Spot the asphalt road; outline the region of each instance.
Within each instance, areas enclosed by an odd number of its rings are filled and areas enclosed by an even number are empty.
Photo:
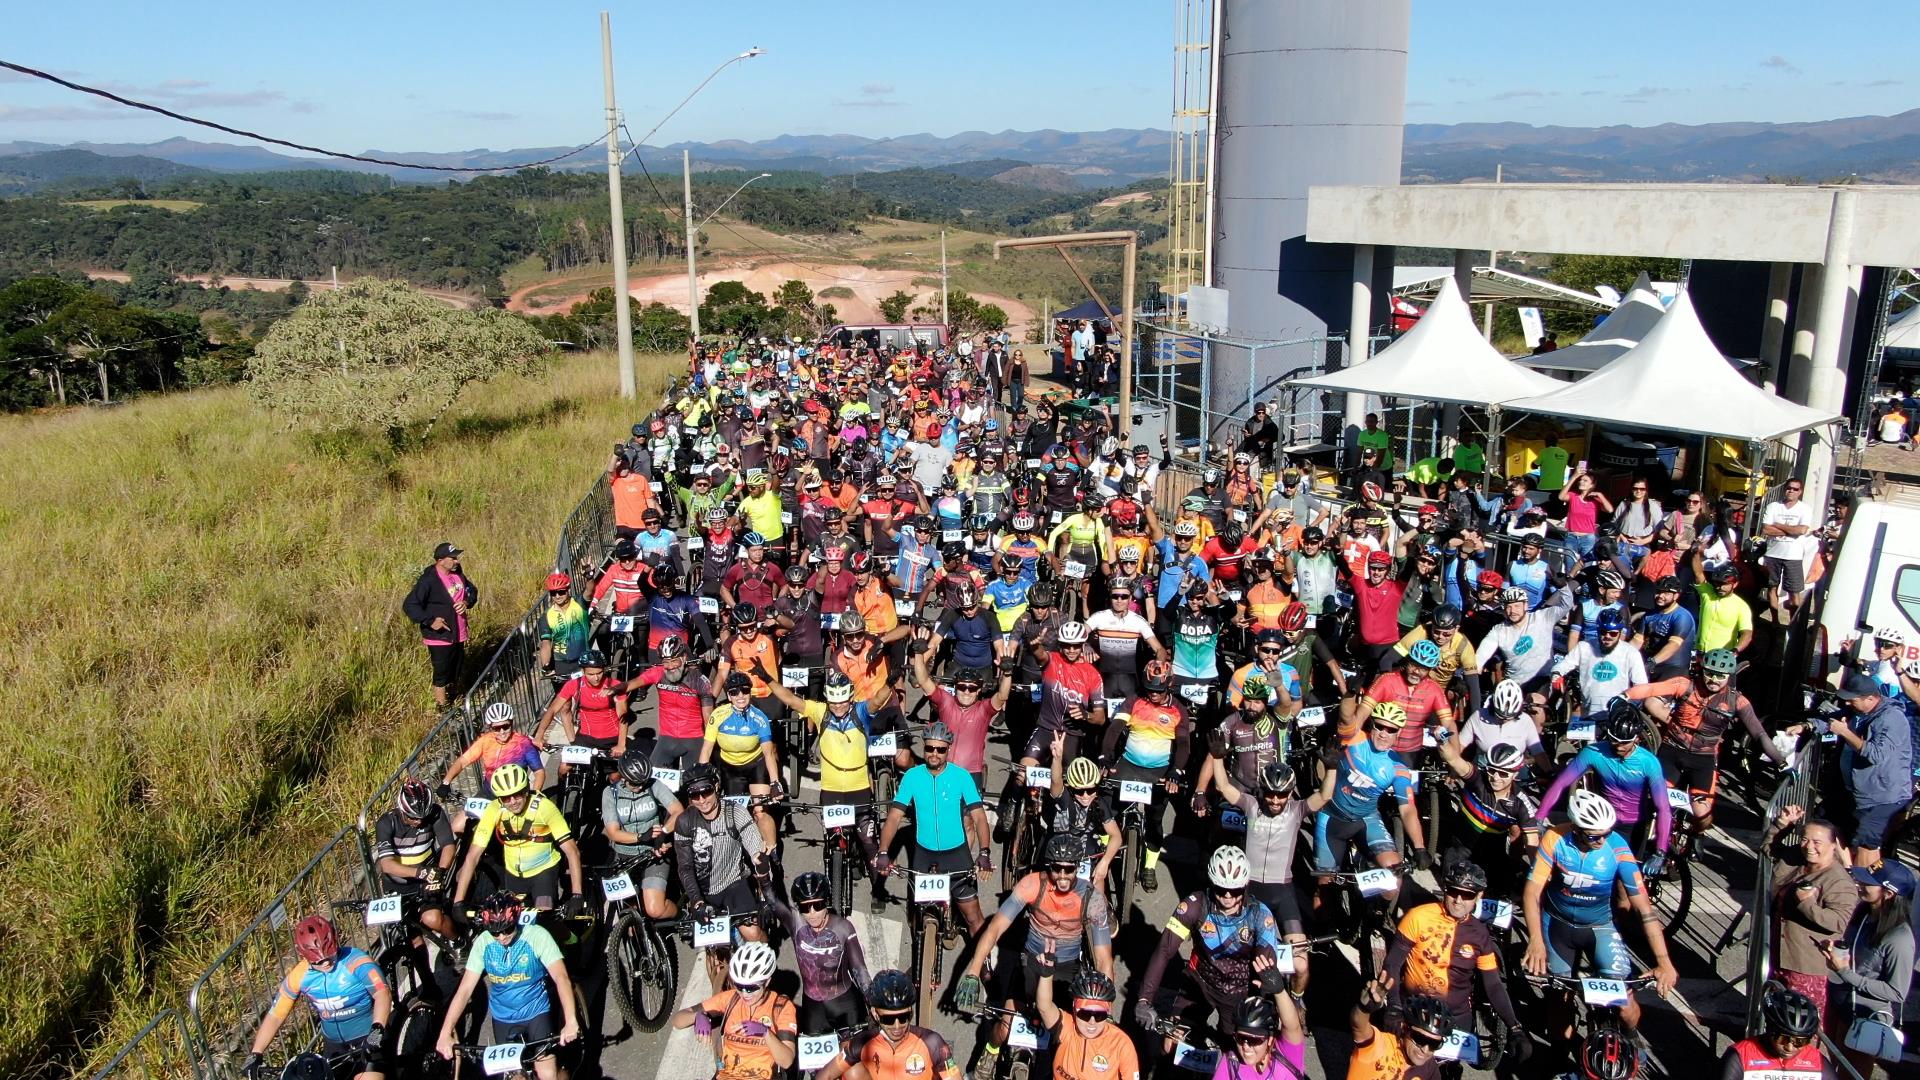
[[[1669,936],[1682,979],[1674,995],[1663,1001],[1647,994],[1642,1028],[1657,1075],[1681,1076],[1711,1068],[1744,1021],[1747,991],[1743,984],[1749,926],[1743,918],[1753,886],[1754,815],[1728,798],[1696,861],[1693,910],[1681,932]],[[574,1075],[637,1080],[695,1080],[713,1075],[714,1063],[707,1043],[686,1030],[630,1031],[605,997],[602,973],[589,973],[590,1014],[601,1020]],[[1116,923],[1116,965],[1123,998],[1130,998],[1164,924],[1181,896],[1202,886],[1201,853],[1190,823],[1172,819],[1157,892],[1136,891],[1129,910]],[[1352,1046],[1346,1019],[1360,987],[1356,953],[1342,944],[1314,953],[1307,997],[1309,1037],[1308,1074],[1315,1079],[1344,1076]],[[863,884],[851,920],[861,937],[871,969],[910,966],[910,943],[899,879],[891,889],[896,902],[883,914],[868,914]],[[821,866],[818,817],[800,816],[799,833],[784,840],[787,878]],[[700,959],[681,945],[679,1006],[691,1004],[711,993]],[[948,1014],[934,1024],[970,1063],[978,1044],[977,1028]],[[1545,1026],[1526,986],[1517,986],[1510,967],[1507,976],[1524,1024],[1536,1032]],[[996,791],[1007,769],[1009,749],[997,739],[989,745],[990,784]],[[1434,885],[1429,873],[1419,872],[1406,892],[1418,903]],[[783,945],[782,964],[787,994],[798,996],[787,945]],[[989,915],[998,895],[998,875],[981,893]],[[1543,1049],[1521,1075],[1536,1075],[1551,1055]],[[817,789],[809,777],[798,799],[816,801]],[[957,953],[949,953],[944,968],[951,974]],[[1468,1074],[1493,1076],[1471,1068]]]

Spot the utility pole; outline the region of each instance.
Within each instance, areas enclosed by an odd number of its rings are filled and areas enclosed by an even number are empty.
[[[1490,299],[1486,305],[1483,315],[1483,336],[1489,343],[1493,338],[1493,333],[1495,310],[1495,302]],[[1497,269],[1499,250],[1491,250],[1489,257],[1489,269]],[[1503,163],[1496,163],[1495,185],[1503,183]]]
[[[619,134],[619,115],[616,102],[609,13],[603,10],[600,15],[602,38],[603,74],[607,123],[607,156],[611,225],[611,256],[613,263],[613,286],[617,342],[622,398],[636,398],[637,386],[629,305],[628,269],[621,178],[621,152]]]
[[[690,160],[690,151],[683,148],[683,213],[686,229],[685,241],[690,308],[691,332],[693,340],[697,343],[701,334],[699,307],[700,299],[697,283],[695,246],[697,230],[692,214]]]
[[[950,325],[950,321],[948,305],[948,274],[946,244],[946,230],[942,229],[940,234],[941,244],[941,319],[943,326]]]

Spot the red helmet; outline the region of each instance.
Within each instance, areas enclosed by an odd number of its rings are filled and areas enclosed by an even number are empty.
[[[1362,484],[1362,498],[1369,502],[1376,502],[1384,497],[1384,491],[1377,482],[1368,481]]]
[[[312,915],[303,919],[297,924],[294,935],[295,950],[302,958],[310,963],[317,963],[331,960],[339,953],[339,939],[334,925],[324,916]]]
[[[872,557],[870,553],[865,551],[856,551],[848,562],[851,570],[857,574],[868,573],[872,568]]]
[[[1366,563],[1369,568],[1378,567],[1391,567],[1393,558],[1385,551],[1373,551],[1368,555]]]
[[[1108,504],[1107,509],[1113,521],[1118,524],[1131,525],[1139,519],[1139,506],[1131,500],[1123,499],[1117,499]]]
[[[555,572],[548,575],[546,582],[546,591],[553,592],[569,590],[571,585],[570,576],[564,572]]]
[[[1300,631],[1305,629],[1308,613],[1305,604],[1294,602],[1288,605],[1279,616],[1278,627],[1284,631]]]
[[[1476,581],[1481,588],[1500,588],[1504,586],[1506,580],[1499,572],[1491,570],[1481,571]]]

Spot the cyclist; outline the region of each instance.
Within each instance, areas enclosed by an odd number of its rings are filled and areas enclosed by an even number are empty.
[[[687,769],[682,775],[682,790],[686,797],[686,810],[677,817],[673,834],[677,869],[687,910],[703,922],[723,914],[735,918],[740,936],[752,940],[764,940],[764,931],[753,922],[760,906],[748,877],[763,878],[768,849],[760,831],[746,827],[754,820],[747,810],[720,797],[721,778],[716,767],[703,762]]]
[[[445,1014],[435,1046],[440,1057],[450,1060],[455,1056],[455,1032],[481,979],[487,982],[487,1004],[493,1044],[537,1042],[555,1036],[551,1007],[557,998],[563,1018],[557,1039],[561,1045],[571,1044],[580,1034],[573,984],[558,944],[543,926],[520,923],[521,901],[504,889],[488,895],[479,907],[480,932],[474,939],[465,958],[464,973]],[[532,1063],[539,1080],[559,1080],[561,1071],[551,1046],[537,1054]],[[549,978],[554,989],[551,996],[547,988]]]
[[[755,940],[741,945],[728,963],[728,987],[674,1013],[671,1022],[676,1029],[691,1028],[698,1038],[715,1040],[716,1080],[773,1080],[793,1065],[797,1055],[798,1021],[793,1002],[770,986],[776,965],[776,954],[771,946]]]
[[[1117,580],[1110,586],[1109,605],[1106,609],[1091,612],[1084,624],[1094,644],[1098,668],[1105,683],[1105,696],[1118,699],[1130,697],[1137,691],[1136,676],[1140,669],[1142,644],[1146,647],[1164,668],[1167,649],[1156,639],[1152,623],[1131,608],[1134,599],[1131,588],[1122,586]]]
[[[1204,1027],[1212,1015],[1225,1019],[1235,1015],[1240,1003],[1255,993],[1278,994],[1286,981],[1273,965],[1280,937],[1278,927],[1266,906],[1246,895],[1251,876],[1246,853],[1236,846],[1219,846],[1208,859],[1209,890],[1183,898],[1166,925],[1141,980],[1134,1015],[1140,1027],[1151,1030],[1159,1017],[1159,1000],[1168,965],[1186,943],[1192,942],[1191,958],[1180,968],[1186,976],[1173,987],[1171,1009],[1191,1030]]]
[[[591,620],[587,609],[571,593],[571,576],[557,571],[548,576],[546,584],[548,603],[541,613],[539,665],[543,672],[556,677],[567,677],[579,671],[579,661],[589,649],[591,637]]]
[[[913,980],[903,971],[888,969],[875,973],[866,990],[867,1011],[871,1024],[842,1043],[841,1052],[817,1074],[818,1080],[837,1080],[844,1076],[851,1080],[961,1080],[961,1073],[948,1042],[934,1030],[911,1023],[918,996]]]
[[[495,702],[487,707],[483,717],[484,732],[449,765],[442,777],[438,794],[441,799],[452,797],[452,781],[464,770],[477,763],[482,768],[482,785],[489,783],[494,772],[504,765],[515,764],[528,770],[535,789],[544,787],[543,757],[537,745],[527,735],[514,731],[514,709],[508,702]]]
[[[1258,677],[1267,688],[1266,695],[1275,709],[1290,712],[1295,698],[1288,692],[1292,674],[1284,661],[1287,651],[1285,632],[1272,627],[1255,635],[1252,660],[1235,670],[1228,680],[1226,698],[1229,706],[1240,708],[1246,695],[1244,688],[1246,681]]]
[[[1501,975],[1499,950],[1486,923],[1476,916],[1489,883],[1486,871],[1468,858],[1448,864],[1439,875],[1443,894],[1438,901],[1414,907],[1402,918],[1388,950],[1383,970],[1389,975],[1390,999],[1398,1005],[1410,995],[1421,995],[1442,1001],[1451,1015],[1450,1029],[1475,1030],[1475,979],[1485,1002],[1510,1033],[1522,1031]],[[1531,1044],[1523,1034],[1513,1041],[1516,1064],[1524,1061]]]
[[[451,897],[457,907],[466,897],[479,862],[490,843],[499,839],[505,874],[503,887],[533,900],[537,908],[551,907],[559,893],[559,869],[564,859],[570,885],[569,906],[577,911],[583,908],[581,856],[571,828],[557,803],[531,788],[529,772],[517,763],[497,768],[489,782],[493,797],[477,821]]]
[[[1544,719],[1545,687],[1550,677],[1548,669],[1553,653],[1554,628],[1573,605],[1572,593],[1564,587],[1558,590],[1538,609],[1528,610],[1529,595],[1524,588],[1509,585],[1498,592],[1502,621],[1492,627],[1473,647],[1482,669],[1496,658],[1505,662],[1505,677],[1518,682],[1529,695],[1536,722]]]
[[[1191,730],[1181,707],[1172,700],[1171,668],[1163,659],[1148,663],[1140,684],[1140,695],[1129,701],[1107,726],[1100,755],[1120,782],[1143,782],[1164,791],[1168,801],[1178,796],[1186,768]],[[1165,801],[1151,801],[1143,808],[1145,837],[1139,880],[1145,891],[1157,891],[1157,867],[1164,836]]]
[[[1316,891],[1314,906],[1319,911],[1330,875],[1339,871],[1349,845],[1360,840],[1377,866],[1394,870],[1401,864],[1401,856],[1380,814],[1379,802],[1389,792],[1398,799],[1400,817],[1413,850],[1415,866],[1422,868],[1430,861],[1424,841],[1424,832],[1413,802],[1418,777],[1390,750],[1406,723],[1404,708],[1389,700],[1372,706],[1365,728],[1345,737],[1339,755],[1327,772],[1320,790],[1307,800],[1307,810],[1314,814],[1315,866],[1322,888]],[[1380,897],[1386,911],[1391,911],[1399,892],[1398,883]]]
[[[661,642],[658,663],[644,670],[627,684],[628,698],[644,697],[650,689],[657,687],[660,694],[656,724],[656,735],[650,754],[651,763],[662,768],[683,769],[697,761],[703,747],[714,704],[713,686],[691,663],[687,643],[674,637]]]
[[[927,670],[926,655],[921,653],[912,657],[915,680],[933,709],[938,720],[946,724],[956,736],[952,763],[973,775],[977,789],[985,791],[986,747],[992,719],[1004,711],[1011,691],[1011,660],[1001,661],[995,690],[991,697],[982,694],[993,668],[985,667],[963,667],[958,673],[950,690],[934,681]]]
[[[1805,1077],[1812,1080],[1835,1080],[1837,1073],[1832,1063],[1824,1059],[1820,1038],[1820,1016],[1815,1002],[1805,994],[1776,984],[1769,984],[1762,999],[1763,1029],[1761,1035],[1736,1042],[1720,1059],[1720,1080],[1737,1080],[1756,1075]]]
[[[1303,916],[1293,881],[1294,855],[1305,818],[1306,801],[1296,798],[1296,777],[1293,769],[1281,760],[1260,767],[1257,794],[1239,788],[1222,762],[1212,761],[1214,777],[1227,804],[1237,809],[1243,817],[1251,889],[1254,899],[1265,905],[1275,918],[1286,940],[1300,944],[1303,951],[1306,938]],[[1304,988],[1304,975],[1296,981]]]
[[[1602,609],[1594,620],[1599,640],[1598,646],[1582,639],[1576,641],[1565,656],[1551,666],[1551,684],[1556,691],[1564,690],[1565,675],[1577,671],[1581,707],[1569,724],[1568,739],[1579,740],[1583,734],[1588,735],[1604,710],[1630,688],[1648,682],[1643,657],[1630,641],[1625,640],[1626,618],[1618,610]]]
[[[790,888],[792,907],[775,899],[768,904],[794,944],[794,955],[799,971],[803,997],[799,1018],[799,1032],[809,1035],[827,1034],[843,1028],[860,1026],[869,976],[863,947],[853,923],[832,910],[831,886],[825,874],[807,871],[794,879]]]
[[[1711,827],[1717,783],[1718,750],[1726,732],[1737,718],[1774,765],[1785,766],[1786,758],[1766,734],[1748,699],[1732,683],[1741,663],[1732,650],[1718,649],[1703,655],[1698,676],[1680,676],[1635,687],[1626,696],[1642,701],[1648,713],[1659,722],[1664,737],[1657,756],[1668,784],[1688,792],[1693,805],[1692,833],[1699,835]]]
[[[385,1071],[383,1042],[394,999],[378,964],[362,950],[343,945],[331,920],[314,914],[299,921],[294,932],[295,951],[300,958],[281,981],[275,1000],[257,1030],[241,1072],[251,1078],[263,1072],[263,1056],[297,1003],[303,998],[310,1003],[319,1017],[325,1053],[330,1057],[356,1055],[358,1080],[380,1080]]]
[[[1667,575],[1656,582],[1653,592],[1655,607],[1640,618],[1635,643],[1646,659],[1650,680],[1662,680],[1687,674],[1691,667],[1697,628],[1694,614],[1680,604],[1683,588],[1679,576]]]
[[[750,604],[756,613],[769,607],[782,588],[784,580],[780,567],[768,559],[767,539],[759,531],[748,531],[739,542],[745,553],[745,559],[733,561],[726,569],[720,583],[719,595],[724,607],[737,610],[742,606]]]
[[[1152,541],[1159,561],[1156,596],[1157,609],[1165,619],[1178,607],[1177,599],[1180,592],[1192,578],[1210,582],[1213,574],[1198,553],[1199,524],[1192,519],[1175,522],[1170,538],[1167,534],[1150,504],[1143,507]]]
[[[1283,669],[1283,687],[1294,699],[1304,704],[1325,706],[1348,695],[1347,676],[1323,637],[1307,625],[1311,615],[1306,604],[1296,601],[1288,606],[1281,614],[1278,627],[1283,647],[1281,658],[1283,668],[1291,670],[1291,676]],[[1325,670],[1336,695],[1330,698],[1316,688],[1314,676],[1317,670]]]
[[[979,590],[970,582],[962,582],[951,597],[952,605],[942,612],[936,626],[916,630],[917,644],[909,646],[909,656],[915,655],[915,650],[938,654],[943,644],[951,642],[953,664],[960,669],[985,669],[993,666],[997,660],[999,625],[995,617],[981,606]]]
[[[536,745],[549,745],[549,733],[554,722],[564,710],[568,714],[560,723],[561,741],[602,751],[616,760],[624,754],[627,747],[627,719],[628,699],[625,683],[610,676],[606,657],[596,649],[588,651],[582,659],[581,673],[565,682],[536,722],[532,737]],[[563,762],[558,769],[561,777],[570,772],[570,766]]]
[[[943,873],[958,876],[950,882],[949,895],[966,923],[970,935],[977,937],[985,920],[979,900],[977,879],[969,870],[991,874],[993,867],[984,805],[970,773],[950,765],[949,754],[955,737],[946,724],[936,721],[922,735],[922,751],[925,761],[909,770],[900,781],[882,831],[875,867],[876,876],[883,879],[893,868],[888,854],[908,812],[914,813],[915,838],[909,852],[909,866],[915,874]],[[976,860],[967,859],[969,834],[978,853]]]
[[[1082,941],[1084,937],[1092,968],[1111,979],[1113,970],[1112,925],[1103,890],[1077,875],[1087,850],[1078,836],[1058,833],[1048,838],[1042,854],[1042,867],[1023,876],[1014,886],[979,937],[970,960],[955,988],[954,1005],[963,1010],[976,1007],[985,996],[980,974],[1005,932],[1024,914],[1027,918],[1027,931],[1021,954],[1021,981],[1016,984],[1010,972],[1002,974],[1004,1007],[1010,1010],[1036,998],[1040,977],[1064,973],[1070,975],[1083,967]],[[1003,1015],[985,1041],[983,1063],[975,1072],[993,1075],[992,1063],[1006,1041],[1009,1024]]]
[[[1094,571],[1106,567],[1110,571],[1113,555],[1111,534],[1098,513],[1086,505],[1086,499],[1082,497],[1081,508],[1063,518],[1046,536],[1046,546],[1052,557],[1052,564],[1056,576],[1068,582],[1079,599],[1078,610],[1085,615],[1089,610],[1088,587]]]
[[[616,615],[639,615],[646,600],[645,586],[650,573],[649,568],[640,562],[636,545],[629,537],[616,541],[611,552],[612,561],[595,584],[590,606],[597,610],[604,610],[603,605],[611,595],[611,612]]]
[[[1451,1017],[1445,1003],[1425,995],[1410,995],[1401,1006],[1402,1022],[1397,1034],[1377,1028],[1373,1015],[1387,1003],[1387,992],[1384,977],[1369,982],[1363,989],[1350,1017],[1354,1050],[1348,1066],[1347,1080],[1436,1080],[1442,1063],[1435,1055],[1451,1033]]]
[[[1509,888],[1531,863],[1531,852],[1539,845],[1538,802],[1516,782],[1526,760],[1519,746],[1507,742],[1483,742],[1476,760],[1468,760],[1460,741],[1444,737],[1439,744],[1440,754],[1453,774],[1462,780],[1457,799],[1448,803],[1453,824],[1447,834],[1455,838],[1442,861],[1447,866],[1466,856],[1496,875],[1499,896],[1511,895]]]
[[[1271,709],[1275,698],[1264,674],[1256,672],[1247,675],[1239,687],[1240,703],[1208,736],[1208,761],[1220,761],[1241,792],[1257,789],[1261,770],[1268,765],[1285,760],[1287,732]],[[1196,815],[1205,815],[1207,791],[1218,784],[1213,769],[1203,764],[1196,786],[1193,808]],[[1234,832],[1245,826],[1227,821],[1223,811],[1223,827]]]
[[[1670,991],[1678,978],[1669,958],[1662,927],[1646,895],[1639,865],[1627,843],[1615,832],[1616,816],[1613,804],[1596,793],[1576,789],[1569,800],[1570,823],[1544,832],[1522,895],[1529,938],[1523,962],[1530,974],[1570,977],[1584,960],[1598,978],[1626,979],[1631,973],[1631,956],[1613,921],[1613,896],[1616,883],[1626,892],[1656,959],[1655,980],[1662,997]],[[1630,1028],[1638,1027],[1640,1008],[1630,993],[1620,1015]],[[1564,1023],[1557,1028],[1560,1038],[1568,1037],[1570,1026]]]
[[[601,817],[603,830],[617,859],[633,858],[650,849],[661,858],[646,865],[641,871],[642,904],[649,918],[657,921],[673,918],[679,909],[667,896],[668,861],[675,825],[684,808],[669,786],[655,779],[651,759],[637,748],[631,748],[619,759],[616,780],[601,791]]]
[[[1104,886],[1112,862],[1122,846],[1123,838],[1109,800],[1100,790],[1101,770],[1091,758],[1074,758],[1065,769],[1054,771],[1051,794],[1053,809],[1047,818],[1049,834],[1070,836],[1077,840],[1091,863],[1085,866],[1087,879]],[[1065,734],[1056,733],[1053,760],[1061,760]]]
[[[1399,759],[1417,769],[1423,752],[1424,732],[1430,726],[1454,729],[1455,718],[1443,686],[1433,675],[1443,658],[1440,648],[1434,641],[1422,641],[1413,645],[1397,671],[1389,671],[1376,677],[1362,694],[1345,706],[1342,730],[1348,732],[1358,729],[1358,717],[1371,715],[1376,704],[1391,703],[1399,706],[1405,721],[1392,750]]]
[[[1339,579],[1339,565],[1326,543],[1325,531],[1318,524],[1305,526],[1300,533],[1299,547],[1289,553],[1281,576],[1290,592],[1306,607],[1308,614],[1317,616],[1327,614],[1333,607]]]
[[[1034,582],[1023,574],[1022,562],[1019,556],[1009,553],[997,555],[995,567],[1000,575],[985,585],[983,591],[986,606],[993,612],[1000,637],[996,651],[997,656],[1011,654],[1012,634],[1020,618],[1029,609],[1031,592]]]
[[[712,709],[698,761],[715,765],[729,795],[772,796],[781,774],[771,723],[765,713],[752,702],[753,681],[746,674],[737,671],[724,679],[725,703]],[[754,805],[751,812],[763,841],[763,850],[770,853],[778,851],[773,819],[762,805]]]
[[[454,930],[444,910],[444,893],[458,852],[449,819],[424,782],[410,776],[399,787],[394,808],[381,816],[376,825],[372,855],[384,877],[385,891],[404,895],[439,894],[421,907],[420,920],[427,927],[447,936]]]
[[[654,574],[655,592],[648,602],[648,656],[658,659],[667,640],[677,640],[683,645],[691,646],[698,642],[710,645],[716,639],[704,613],[700,611],[698,600],[685,592],[681,576],[676,568],[659,567]]]
[[[779,682],[780,651],[771,634],[763,632],[763,616],[767,608],[751,602],[742,602],[732,608],[729,614],[734,633],[725,643],[721,658],[714,671],[713,682],[725,688],[732,674],[744,675],[749,679],[752,702],[770,721],[779,718],[779,703],[771,696],[771,687]],[[775,777],[779,775],[776,767],[770,774]]]
[[[1519,683],[1508,678],[1497,684],[1485,703],[1461,728],[1458,748],[1463,752],[1478,745],[1483,751],[1503,742],[1521,748],[1541,776],[1551,770],[1552,760],[1543,743],[1538,727],[1526,710],[1526,696]]]
[[[1596,744],[1583,748],[1554,781],[1541,800],[1538,825],[1544,830],[1548,814],[1587,771],[1595,772],[1622,834],[1637,846],[1642,838],[1635,834],[1642,825],[1643,800],[1651,800],[1654,806],[1655,851],[1646,862],[1645,874],[1657,878],[1663,871],[1671,830],[1671,810],[1667,800],[1664,767],[1656,756],[1639,744],[1646,720],[1636,704],[1621,698],[1611,705],[1598,725]]]
[[[1468,638],[1460,629],[1463,618],[1461,608],[1451,604],[1442,604],[1433,610],[1426,622],[1409,630],[1383,659],[1382,671],[1389,670],[1398,659],[1405,659],[1420,641],[1431,641],[1439,648],[1440,660],[1433,668],[1433,677],[1443,689],[1451,691],[1456,676],[1462,681],[1460,689],[1468,715],[1476,714],[1481,707],[1482,691],[1478,659]]]
[[[782,686],[774,691],[797,714],[802,716],[816,731],[822,805],[852,805],[855,809],[855,834],[870,865],[878,854],[877,831],[873,815],[873,786],[869,764],[868,741],[875,732],[875,720],[866,701],[856,701],[854,684],[845,674],[837,670],[827,673],[824,686],[824,702],[804,701]],[[871,907],[876,912],[883,910],[886,896],[884,880],[876,876],[872,882]]]
[[[1290,993],[1270,997],[1249,997],[1236,1009],[1231,1029],[1232,1043],[1221,1053],[1213,1074],[1213,1080],[1299,1080],[1306,1075],[1306,1028],[1300,1006]]]
[[[1117,993],[1111,975],[1082,967],[1072,979],[1071,1019],[1054,1003],[1055,973],[1051,957],[1043,956],[1035,962],[1040,973],[1032,999],[1041,1027],[1054,1033],[1057,1043],[1054,1052],[1054,1080],[1141,1080],[1137,1051],[1128,1035],[1112,1019]]]
[[[1211,695],[1211,687],[1219,678],[1219,640],[1225,620],[1230,618],[1230,607],[1216,602],[1212,586],[1207,581],[1188,581],[1180,594],[1182,601],[1172,614],[1171,634],[1172,638],[1171,659],[1175,685],[1179,695],[1197,707],[1205,706]]]
[[[1065,747],[1069,759],[1078,756],[1081,739],[1106,722],[1106,701],[1103,679],[1097,667],[1085,658],[1088,632],[1084,623],[1064,622],[1050,636],[1030,628],[1025,644],[1042,668],[1040,705],[1036,728],[1024,748],[1019,768],[1009,779],[1009,794],[1027,767],[1049,762],[1054,732],[1065,731],[1067,736]]]
[[[1569,642],[1583,639],[1595,646],[1600,645],[1600,628],[1598,620],[1602,612],[1611,611],[1625,617],[1628,613],[1628,604],[1622,599],[1626,584],[1624,576],[1612,566],[1602,565],[1595,569],[1592,581],[1592,595],[1582,599],[1570,614],[1568,633]]]

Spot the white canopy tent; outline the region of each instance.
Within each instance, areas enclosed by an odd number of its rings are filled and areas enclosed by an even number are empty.
[[[1572,384],[1558,384],[1553,392],[1507,400],[1505,409],[1573,418],[1630,428],[1672,431],[1762,442],[1837,421],[1840,417],[1788,401],[1749,383],[1710,341],[1687,294],[1683,288],[1654,327],[1638,343],[1599,370]]]
[[[1608,316],[1577,343],[1553,351],[1521,357],[1517,361],[1531,369],[1575,372],[1583,374],[1599,370],[1641,342],[1666,313],[1666,307],[1643,271],[1626,295]]]
[[[1920,353],[1920,306],[1914,306],[1887,322],[1884,332],[1883,342],[1885,350]]]

